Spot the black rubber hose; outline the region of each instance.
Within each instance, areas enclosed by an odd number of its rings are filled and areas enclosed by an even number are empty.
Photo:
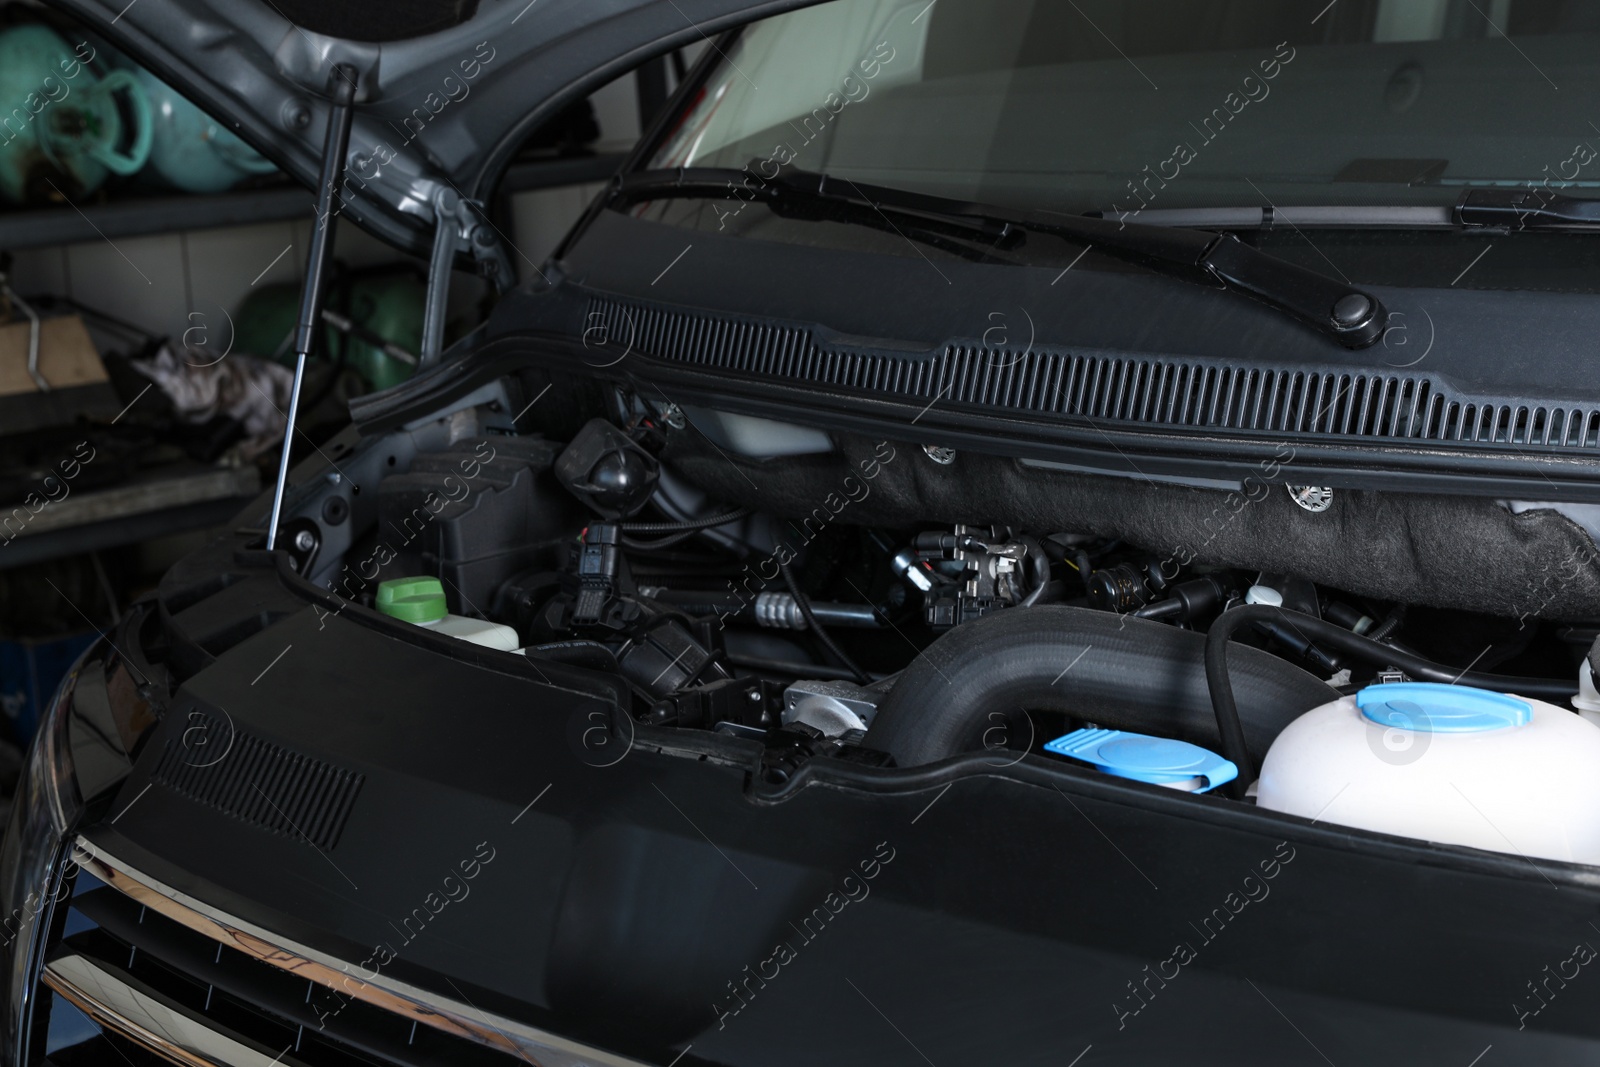
[[[620,536],[619,541],[622,546],[631,550],[647,552],[660,550],[671,547],[686,541],[703,531],[697,529],[684,531],[652,540],[641,540],[624,534]]]
[[[807,623],[808,628],[834,657],[853,674],[858,684],[867,685],[872,681],[871,676],[861,669],[836,643],[818,621],[811,607],[809,599],[801,589],[788,564],[779,563],[780,572],[788,588]]]
[[[1330,602],[1323,609],[1324,617],[1344,627],[1352,632],[1356,632],[1363,618],[1369,618],[1365,612],[1340,602]],[[1374,620],[1369,634],[1381,624]]]
[[[1173,626],[1067,605],[1041,605],[1025,610],[1005,610],[957,627],[934,642],[905,670],[876,713],[865,744],[891,754],[900,766],[916,766],[985,747],[985,735],[1004,720],[1020,727],[1002,732],[1020,741],[1031,739],[1022,721],[1025,711],[1059,711],[1083,722],[1183,739],[1216,749],[1219,736],[1203,663],[1205,636]],[[1263,650],[1241,647],[1232,656],[1248,750],[1261,757],[1282,729],[1304,712],[1338,698],[1338,693],[1310,673]],[[1051,738],[1032,738],[1031,749]]]
[[[525,649],[525,655],[535,660],[546,659],[573,666],[612,673],[619,669],[615,653],[609,647],[591,640],[573,639],[532,646]]]
[[[1324,610],[1325,617],[1370,640],[1383,641],[1395,632],[1403,621],[1405,613],[1404,605],[1395,606],[1381,622],[1376,622],[1364,633],[1355,630],[1363,617],[1369,617],[1361,610],[1339,602],[1330,602]]]
[[[1299,631],[1306,639],[1324,643],[1340,651],[1376,666],[1393,666],[1416,680],[1463,685],[1548,700],[1564,701],[1577,693],[1576,679],[1518,677],[1466,671],[1429,660],[1410,649],[1354,634],[1334,624],[1283,608],[1255,605],[1226,612],[1207,635],[1209,650],[1213,636],[1224,621],[1230,622],[1229,634],[1247,622],[1275,621]],[[1238,621],[1232,621],[1235,615],[1244,616]]]
[[[1021,537],[1017,540],[1028,548],[1030,565],[1036,576],[1036,586],[1020,601],[1019,606],[1030,607],[1037,604],[1051,580],[1050,561],[1039,542],[1030,537]]]
[[[1239,766],[1238,790],[1242,790],[1253,777],[1254,768],[1234,694],[1227,642],[1242,627],[1256,623],[1274,623],[1292,630],[1308,641],[1316,642],[1380,667],[1392,666],[1419,680],[1468,686],[1538,698],[1564,701],[1577,691],[1576,681],[1510,677],[1462,671],[1433,662],[1412,653],[1356,634],[1335,623],[1279,607],[1255,604],[1225,612],[1211,627],[1205,638],[1205,671],[1224,756]]]
[[[1086,551],[1080,550],[1074,554],[1074,564],[1078,572],[1086,594],[1092,596],[1093,590],[1092,580],[1093,566]]]
[[[753,509],[745,507],[711,517],[681,522],[649,523],[621,523],[620,528],[624,533],[652,535],[686,533],[698,532],[738,520],[753,514]]]

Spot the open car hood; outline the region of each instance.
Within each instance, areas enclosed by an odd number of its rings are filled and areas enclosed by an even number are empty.
[[[242,137],[301,181],[316,186],[329,104],[329,77],[336,64],[348,64],[358,72],[357,104],[348,153],[343,212],[380,237],[409,251],[426,254],[433,226],[435,193],[448,186],[467,199],[486,196],[520,143],[561,108],[647,59],[747,21],[814,3],[808,0],[463,0],[376,5],[280,0],[53,0],[234,128]]]

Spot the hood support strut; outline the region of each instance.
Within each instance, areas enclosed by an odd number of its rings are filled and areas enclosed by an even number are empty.
[[[317,203],[295,337],[296,364],[266,543],[267,550],[274,550],[286,488],[306,362],[322,325],[322,308],[337,212],[337,201],[343,181],[357,85],[357,71],[348,65],[336,65],[329,78],[331,103],[322,159],[321,178],[317,192]]]

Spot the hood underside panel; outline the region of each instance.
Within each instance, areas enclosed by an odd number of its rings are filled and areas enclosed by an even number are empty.
[[[808,0],[540,0],[474,6],[470,2],[371,7],[351,4],[288,6],[232,0],[60,0],[59,5],[126,50],[304,183],[315,185],[328,110],[328,83],[334,67],[343,63],[358,71],[357,111],[350,140],[343,211],[385,240],[417,253],[428,247],[434,192],[446,186],[471,199],[484,196],[518,145],[559,109],[651,57],[750,20],[806,5]],[[309,25],[298,25],[285,16],[302,12]]]

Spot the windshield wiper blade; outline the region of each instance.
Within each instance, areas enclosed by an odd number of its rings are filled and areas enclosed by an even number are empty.
[[[1237,231],[1324,228],[1450,230],[1490,228],[1507,231],[1532,230],[1584,230],[1600,228],[1600,199],[1573,197],[1531,187],[1468,188],[1454,204],[1297,204],[1289,207],[1225,206],[1144,209],[1130,213],[1139,224]],[[1093,212],[1093,217],[1110,218],[1111,212]]]
[[[1396,229],[1410,231],[1428,229],[1453,230],[1458,228],[1454,205],[1296,205],[1289,207],[1236,206],[1180,208],[1148,208],[1129,213],[1130,217],[1144,225],[1238,231],[1271,231],[1322,228]],[[1093,217],[1109,218],[1110,212],[1096,212]]]
[[[1118,222],[1105,219],[1012,209],[857,183],[812,172],[787,170],[771,178],[759,177],[754,164],[746,168],[690,168],[637,172],[620,177],[613,188],[610,203],[637,203],[659,198],[700,197],[767,203],[777,210],[796,201],[871,211],[953,228],[951,235],[1003,246],[1015,240],[1016,231],[1046,234],[1089,245],[1103,254],[1144,266],[1156,272],[1247,295],[1295,318],[1347,348],[1366,348],[1381,338],[1388,315],[1377,297],[1342,281],[1277,258],[1245,244],[1229,233]]]
[[[1454,209],[1457,223],[1465,227],[1489,227],[1522,230],[1583,229],[1600,227],[1600,199],[1579,198],[1528,188],[1467,189]]]

